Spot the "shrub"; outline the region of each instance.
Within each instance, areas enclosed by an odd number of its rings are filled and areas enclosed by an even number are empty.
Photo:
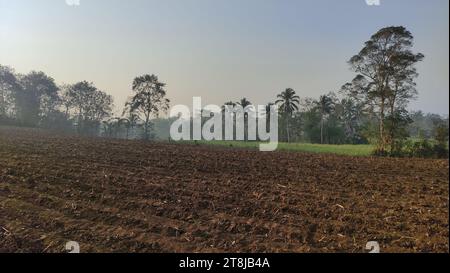
[[[434,149],[432,144],[426,139],[421,139],[423,140],[418,141],[413,144],[412,148],[409,152],[411,157],[419,157],[428,158],[433,157],[434,153]]]
[[[435,154],[437,158],[449,158],[449,151],[446,145],[442,143],[440,143],[435,145],[434,146],[434,154]]]
[[[429,158],[448,158],[449,152],[447,145],[444,143],[436,143],[434,144],[430,141],[426,139],[422,139],[418,141],[406,140],[400,140],[393,143],[394,145],[390,151],[382,151],[378,149],[373,152],[372,155],[376,156],[380,156],[387,157],[385,156],[398,157],[406,157]]]

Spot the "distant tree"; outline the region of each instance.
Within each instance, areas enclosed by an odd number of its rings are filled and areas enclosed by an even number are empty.
[[[306,109],[302,114],[302,119],[303,125],[302,123],[304,138],[305,140],[312,143],[320,143],[321,140],[320,127],[321,116],[319,112],[315,107],[311,108],[308,104],[309,107],[305,108]]]
[[[72,109],[76,117],[78,132],[82,134],[90,133],[98,127],[102,121],[108,118],[111,114],[113,103],[113,97],[99,90],[91,83],[83,81],[69,86],[63,97],[63,104],[68,109]]]
[[[360,52],[351,58],[349,62],[353,71],[358,73],[356,80],[360,83],[365,83],[357,92],[367,100],[378,107],[379,117],[379,151],[384,152],[389,141],[385,129],[386,113],[390,110],[391,116],[395,116],[396,107],[400,104],[403,108],[414,92],[413,86],[414,80],[417,75],[414,65],[423,59],[424,55],[412,53],[413,37],[409,31],[400,26],[383,28],[373,35]]]
[[[108,120],[106,120],[102,121],[103,129],[102,135],[103,137],[107,137],[111,138],[113,135],[113,127],[115,126],[114,123],[115,121],[110,119]]]
[[[290,141],[293,142],[298,142],[302,140],[305,134],[304,129],[304,123],[305,125],[304,117],[304,113],[297,111],[298,112],[294,112],[291,118],[289,123],[290,127]]]
[[[444,145],[448,142],[449,138],[449,123],[448,118],[444,119],[440,117],[435,116],[432,118],[433,128],[433,136],[436,141],[441,144]]]
[[[244,139],[247,140],[248,140],[248,127],[249,113],[245,111],[248,106],[252,105],[252,103],[246,98],[242,98],[240,101],[235,103],[235,106],[239,106],[243,108],[244,110]]]
[[[266,103],[265,110],[268,117],[266,118],[269,119],[269,116],[271,109],[275,104],[271,102],[267,104]]]
[[[271,110],[272,108],[275,104],[271,102],[267,104],[266,104],[265,108],[266,114],[266,128],[270,128],[270,124]]]
[[[222,131],[222,138],[225,139],[226,139],[226,126],[225,121],[226,123],[226,118],[225,111],[226,113],[226,108],[229,107],[234,110],[237,104],[236,103],[232,101],[228,101],[223,104],[221,108],[222,114],[222,128],[224,128]],[[234,117],[235,116],[231,115],[232,123],[233,127],[235,125],[234,121]],[[233,128],[233,139],[235,139],[236,132],[235,132]]]
[[[97,89],[94,93],[90,94],[86,103],[87,108],[85,110],[85,118],[90,121],[94,122],[98,122],[102,120],[111,116],[112,109],[113,105],[113,97],[104,92]]]
[[[344,129],[345,134],[348,141],[353,144],[356,143],[361,143],[362,139],[360,132],[363,121],[364,115],[365,117],[364,110],[364,105],[355,100],[350,97],[345,97],[335,106],[335,110],[339,113],[338,114],[343,123]]]
[[[246,98],[242,98],[240,101],[235,104],[236,105],[238,105],[245,109],[246,107],[251,105],[252,103]]]
[[[448,124],[440,124],[442,125],[438,125],[435,130],[435,134],[434,137],[437,142],[441,144],[445,144],[448,142],[449,138],[449,128]]]
[[[0,65],[0,120],[9,116],[8,113],[12,110],[14,103],[15,92],[17,91],[18,87],[18,81],[15,74],[13,69],[9,67]]]
[[[230,101],[225,103],[224,103],[221,108],[223,114],[224,112],[225,114],[226,107],[230,107],[234,109],[235,106],[236,108],[237,103]]]
[[[222,112],[225,112],[225,108],[228,106],[232,107],[233,109],[237,104],[231,101],[224,103],[222,107]]]
[[[37,126],[42,117],[46,116],[58,107],[59,100],[58,91],[59,89],[52,78],[41,72],[37,72],[33,71],[26,75],[19,77],[19,83],[21,87],[16,94],[15,99],[17,115],[20,122],[25,125],[32,126]]]
[[[293,89],[289,88],[287,88],[287,89],[276,97],[278,98],[275,103],[280,105],[280,108],[284,115],[286,124],[286,130],[287,142],[290,142],[290,126],[289,122],[292,117],[293,112],[294,112],[299,110],[300,98]]]
[[[315,102],[316,106],[319,111],[321,119],[320,120],[320,128],[321,144],[324,144],[324,125],[326,116],[330,115],[334,109],[335,104],[334,103],[332,96],[328,95],[323,95],[321,96],[320,96],[319,100]]]
[[[165,84],[158,81],[158,77],[154,75],[144,75],[134,79],[132,86],[135,95],[126,104],[126,108],[129,112],[138,114],[144,122],[144,138],[148,140],[150,136],[149,132],[151,125],[151,117],[158,117],[161,111],[168,111],[170,101],[166,97],[166,91],[164,90]]]
[[[130,130],[132,131],[138,124],[139,120],[140,120],[139,116],[135,113],[128,111],[125,109],[122,115],[124,117],[120,120],[121,124],[125,124],[126,128],[126,139],[128,139]]]
[[[103,127],[104,132],[106,136],[112,138],[116,138],[119,136],[120,130],[122,123],[122,118],[118,117],[113,117],[106,120],[102,121]]]
[[[66,114],[71,110],[68,109],[73,109],[75,117],[76,116],[78,132],[82,134],[83,126],[83,122],[88,106],[87,101],[97,89],[93,84],[86,81],[82,81],[72,85],[68,85],[64,92],[63,97],[62,95],[63,100],[63,104],[66,108]]]
[[[67,84],[65,84],[60,86],[60,99],[61,103],[62,111],[65,115],[68,120],[70,117],[70,110],[74,107],[72,98],[71,94],[71,90],[72,86]]]

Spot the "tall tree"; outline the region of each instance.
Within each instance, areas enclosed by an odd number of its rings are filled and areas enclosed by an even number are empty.
[[[157,76],[153,75],[144,75],[134,79],[132,86],[134,93],[134,95],[126,105],[130,112],[139,114],[144,122],[144,138],[149,140],[149,132],[151,124],[151,117],[158,117],[161,111],[168,111],[170,101],[166,97],[165,84],[160,82],[159,81]]]
[[[59,89],[55,83],[53,78],[49,77],[45,73],[32,71],[28,74],[19,78],[19,82],[21,86],[20,91],[16,93],[16,97],[15,99],[18,117],[21,123],[30,126],[37,126],[41,118],[56,108],[59,100],[58,93]]]
[[[408,96],[404,96],[412,91],[411,84],[417,75],[414,66],[417,62],[422,60],[424,56],[421,54],[415,54],[411,51],[413,44],[413,37],[411,33],[400,25],[399,27],[387,27],[380,30],[371,37],[360,52],[351,58],[349,62],[353,71],[358,73],[357,78],[363,79],[368,83],[359,90],[365,96],[366,100],[372,101],[377,105],[379,114],[379,151],[384,152],[388,143],[388,139],[385,130],[385,119],[389,104],[396,105],[392,102],[397,100],[399,93],[402,93],[405,99],[403,103],[408,102]],[[391,110],[391,115],[396,110]]]
[[[226,107],[230,107],[234,109],[234,108],[237,104],[231,101],[224,103],[222,107],[221,106],[222,112],[223,113],[225,113]]]
[[[251,103],[247,98],[243,98],[238,102],[235,104],[238,105],[245,109],[246,107],[251,105]]]
[[[345,97],[347,98],[343,98],[335,108],[339,112],[338,114],[343,123],[345,135],[347,140],[352,144],[361,142],[360,128],[363,121],[364,115],[365,117],[364,110],[364,105],[355,100],[350,97]]]
[[[271,110],[272,108],[275,104],[272,102],[268,103],[267,103],[265,107],[266,114],[265,119],[266,117],[266,128],[270,128],[270,126]]]
[[[236,103],[232,101],[227,101],[229,102],[225,102],[221,108],[222,116],[222,128],[224,128],[222,134],[223,139],[226,139],[227,135],[226,137],[226,109],[228,108],[232,108],[230,109],[234,110],[237,104]],[[236,133],[234,129],[235,123],[235,118],[231,113],[231,117],[230,115],[233,131],[233,139],[235,139]]]
[[[89,133],[94,133],[90,131],[97,130],[102,121],[110,116],[111,114],[113,103],[113,97],[102,91],[97,89],[93,84],[85,81],[82,81],[69,86],[63,98],[64,98],[63,105],[71,109],[76,117],[78,125],[78,132],[82,134]]]
[[[65,85],[60,86],[60,97],[62,110],[65,115],[66,119],[69,119],[70,117],[70,111],[73,107],[74,106],[73,103],[74,103],[71,96],[71,90],[72,86],[68,84],[63,84]]]
[[[331,114],[334,109],[334,102],[332,96],[328,95],[324,95],[320,96],[319,100],[315,102],[316,106],[320,113],[320,119],[321,117],[320,124],[320,130],[321,144],[324,144],[324,138],[323,134],[324,130],[324,125],[326,116]]]
[[[246,98],[242,98],[238,103],[237,101],[235,105],[240,106],[243,108],[244,112],[244,140],[248,141],[248,129],[249,113],[245,111],[245,108],[253,104]]]
[[[13,69],[6,66],[0,65],[0,119],[8,117],[8,112],[12,110],[14,102],[15,93],[19,87],[16,76]]]
[[[391,151],[393,151],[397,137],[401,138],[408,136],[405,133],[409,124],[413,122],[406,109],[410,100],[416,98],[418,93],[417,93],[415,80],[418,76],[417,70],[414,64],[424,59],[423,54],[413,54],[409,49],[393,57],[393,62],[392,75],[389,82],[388,103],[389,112],[388,117],[389,126],[388,131],[387,142],[391,147]]]
[[[269,120],[270,112],[272,108],[275,104],[271,102],[269,103],[267,103],[265,107],[266,115],[267,115],[267,119]]]
[[[290,120],[292,117],[293,112],[297,111],[299,110],[300,98],[292,88],[288,88],[276,97],[278,98],[275,103],[280,105],[280,109],[281,109],[283,113],[285,118],[286,126],[287,141],[290,142]]]
[[[137,126],[140,119],[139,115],[138,115],[135,113],[128,111],[130,110],[126,108],[123,113],[122,115],[123,117],[121,121],[121,122],[125,124],[127,131],[126,136],[127,140],[129,137],[129,133],[130,129],[132,132],[136,126]]]
[[[64,99],[63,104],[66,108],[66,113],[68,113],[70,108],[72,108],[76,117],[77,121],[77,125],[78,133],[82,133],[84,129],[84,118],[87,111],[87,102],[92,93],[96,92],[97,88],[93,84],[86,81],[82,81],[68,86],[64,94],[63,99]]]

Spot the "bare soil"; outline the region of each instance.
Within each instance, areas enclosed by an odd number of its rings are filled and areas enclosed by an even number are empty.
[[[79,241],[82,252],[364,252],[367,241],[378,241],[382,252],[449,252],[449,160],[436,160],[357,157],[289,152],[262,153],[258,151],[217,147],[74,137],[52,134],[37,130],[0,127],[0,252],[63,252],[66,241]]]

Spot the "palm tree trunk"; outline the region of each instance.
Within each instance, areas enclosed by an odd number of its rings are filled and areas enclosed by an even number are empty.
[[[244,113],[244,141],[248,141],[248,114],[246,113]]]
[[[290,132],[289,119],[289,115],[286,116],[286,120],[287,136],[287,142],[290,143]]]
[[[323,115],[322,115],[321,119],[320,130],[321,140],[321,144],[324,144],[323,133],[324,122]]]

